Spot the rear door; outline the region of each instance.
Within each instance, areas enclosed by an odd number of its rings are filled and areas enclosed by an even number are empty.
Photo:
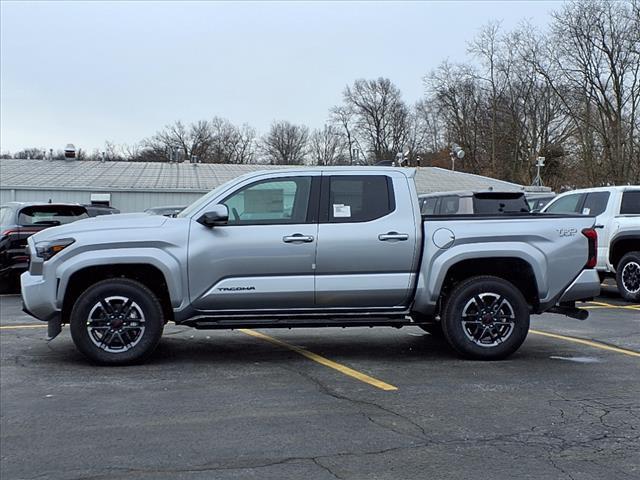
[[[401,172],[358,172],[354,174],[323,173],[322,182],[316,263],[316,305],[323,308],[401,307],[407,303],[418,256],[417,245],[418,232],[412,206],[415,199],[411,198],[407,179]]]

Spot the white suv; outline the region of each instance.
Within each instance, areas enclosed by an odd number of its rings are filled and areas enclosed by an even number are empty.
[[[596,216],[596,228],[598,228],[598,253],[597,268],[602,278],[615,275],[620,294],[626,299],[632,301],[640,301],[640,186],[619,186],[615,187],[604,187],[576,190],[561,194],[551,201],[542,211],[549,213],[577,213]]]

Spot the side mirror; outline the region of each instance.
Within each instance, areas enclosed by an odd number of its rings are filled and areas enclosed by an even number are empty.
[[[197,222],[209,228],[216,226],[226,225],[228,222],[228,210],[227,205],[219,204],[214,206],[212,210],[205,212],[202,216],[197,219]]]

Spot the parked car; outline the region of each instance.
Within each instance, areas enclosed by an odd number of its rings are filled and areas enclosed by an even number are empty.
[[[526,192],[525,196],[531,212],[540,212],[551,200],[555,198],[556,194],[552,192]]]
[[[5,291],[17,283],[20,274],[27,270],[29,258],[27,248],[27,238],[35,233],[53,226],[65,224],[88,217],[87,210],[82,205],[68,204],[38,203],[10,202],[0,207],[0,290]]]
[[[104,215],[119,214],[120,210],[110,206],[93,204],[84,204],[85,209],[86,207],[87,212],[90,217],[94,217]]]
[[[145,213],[170,217],[175,216],[187,207],[183,205],[184,206],[162,206],[149,208],[144,211]]]
[[[596,216],[596,227],[598,231],[598,259],[596,267],[602,278],[609,276],[615,276],[618,289],[622,297],[630,301],[640,301],[640,186],[620,186],[616,187],[604,187],[576,190],[564,193],[557,197],[544,208],[543,212],[556,214],[575,213]]]
[[[342,326],[394,326],[417,325],[434,332],[441,328],[449,344],[463,356],[478,359],[499,359],[516,352],[528,333],[530,313],[555,312],[586,319],[587,312],[576,308],[574,302],[599,295],[601,282],[595,269],[597,239],[593,217],[577,215],[535,215],[502,213],[484,216],[421,217],[412,169],[383,167],[333,168],[328,167],[255,172],[223,184],[172,218],[142,214],[126,214],[96,218],[43,231],[28,239],[31,257],[30,270],[21,276],[25,312],[49,323],[49,338],[57,336],[63,324],[69,324],[75,346],[91,361],[103,364],[124,364],[143,360],[154,351],[167,321],[200,329]]]
[[[509,192],[487,191],[476,192],[470,191],[453,191],[419,195],[420,208],[422,215],[443,215],[517,213],[528,213],[530,209],[523,192]]]

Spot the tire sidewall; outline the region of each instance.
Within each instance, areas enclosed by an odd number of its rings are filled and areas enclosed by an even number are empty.
[[[522,294],[514,285],[507,281],[496,277],[483,276],[470,279],[457,286],[451,293],[443,311],[442,320],[443,333],[449,344],[460,354],[468,358],[486,360],[495,360],[504,358],[512,354],[522,345],[528,333],[530,320],[530,314],[528,305]],[[467,303],[475,295],[489,292],[503,295],[509,302],[513,308],[515,316],[515,323],[513,332],[503,343],[492,347],[482,347],[475,344],[465,335],[461,321],[463,309]]]
[[[617,266],[616,271],[616,281],[619,293],[625,300],[633,302],[640,301],[640,291],[633,293],[627,290],[624,286],[622,279],[622,274],[625,266],[630,262],[634,262],[640,265],[640,252],[636,251],[627,253],[623,256]]]
[[[90,360],[95,363],[103,365],[124,365],[140,362],[149,356],[155,349],[163,332],[164,322],[162,309],[156,297],[147,287],[135,281],[124,279],[115,279],[102,281],[90,287],[79,297],[73,307],[70,319],[70,329],[72,338],[78,350]],[[145,316],[145,330],[139,342],[133,347],[125,352],[113,353],[101,349],[92,342],[86,327],[86,322],[90,311],[99,300],[110,296],[121,296],[130,298],[139,306]]]

